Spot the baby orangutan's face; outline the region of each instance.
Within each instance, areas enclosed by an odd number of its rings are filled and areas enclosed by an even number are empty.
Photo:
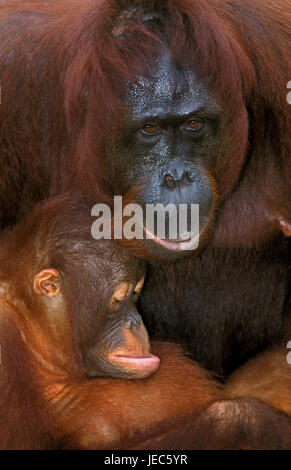
[[[159,358],[151,354],[148,333],[138,312],[136,305],[143,286],[145,274],[145,266],[143,262],[134,258],[123,251],[119,255],[119,249],[110,246],[110,254],[106,251],[84,260],[79,269],[78,288],[74,287],[76,283],[63,282],[62,278],[67,276],[54,269],[48,269],[40,272],[34,279],[34,289],[36,293],[46,297],[46,304],[48,311],[56,305],[63,305],[67,319],[73,326],[72,342],[78,351],[82,368],[88,377],[110,377],[134,379],[146,378],[159,368]],[[64,293],[67,289],[70,292],[68,296]],[[55,302],[59,296],[59,302]]]
[[[114,290],[110,300],[108,316],[111,320],[108,324],[109,328],[106,337],[107,338],[103,343],[105,347],[105,356],[103,356],[108,363],[109,367],[112,371],[111,375],[116,377],[131,378],[144,378],[156,371],[159,365],[159,359],[150,353],[150,344],[148,334],[141,317],[137,311],[136,304],[144,282],[144,276],[135,283],[127,281],[121,281]]]

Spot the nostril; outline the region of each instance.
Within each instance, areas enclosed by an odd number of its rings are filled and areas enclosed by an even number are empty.
[[[168,171],[163,177],[163,184],[169,189],[175,189],[179,186],[187,185],[188,184],[193,182],[194,180],[194,173],[190,170],[180,170],[179,169],[172,171]]]
[[[166,173],[164,177],[164,182],[165,186],[166,186],[170,189],[172,189],[176,187],[176,182],[172,174],[170,173]]]
[[[131,329],[132,325],[132,324],[131,320],[127,320],[129,321],[126,321],[125,326],[125,328],[130,329]]]
[[[136,316],[132,316],[131,318],[127,319],[125,323],[125,327],[128,329],[133,329],[131,328],[139,327],[141,325],[142,321],[140,316],[138,315]]]
[[[183,180],[187,181],[188,182],[193,182],[194,180],[194,174],[190,171],[185,171],[183,175]]]

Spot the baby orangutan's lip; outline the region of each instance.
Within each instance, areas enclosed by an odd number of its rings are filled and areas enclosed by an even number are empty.
[[[130,356],[128,352],[124,351],[124,353],[118,350],[118,352],[110,354],[109,359],[110,363],[122,367],[124,371],[134,378],[145,378],[149,376],[155,372],[158,368],[160,363],[160,359],[156,356],[149,353],[147,357],[136,357]]]

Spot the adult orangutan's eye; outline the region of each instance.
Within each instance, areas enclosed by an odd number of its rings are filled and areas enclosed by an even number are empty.
[[[204,121],[202,119],[196,118],[194,119],[190,119],[187,123],[187,128],[192,131],[196,131],[200,130],[203,126],[204,125]]]
[[[146,124],[141,130],[143,134],[148,135],[155,135],[159,133],[160,132],[160,128],[156,125],[153,123],[148,123],[150,124]]]

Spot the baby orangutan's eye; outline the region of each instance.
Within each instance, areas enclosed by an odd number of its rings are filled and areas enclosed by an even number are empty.
[[[133,283],[125,281],[120,282],[116,288],[110,300],[110,305],[114,310],[118,308],[121,302],[125,301],[131,297],[134,302],[136,302],[141,291],[144,283],[145,276],[143,276],[137,283],[134,287]]]
[[[110,306],[114,308],[118,308],[119,303],[129,298],[130,295],[133,290],[133,284],[129,282],[123,281],[117,286],[110,300]]]

